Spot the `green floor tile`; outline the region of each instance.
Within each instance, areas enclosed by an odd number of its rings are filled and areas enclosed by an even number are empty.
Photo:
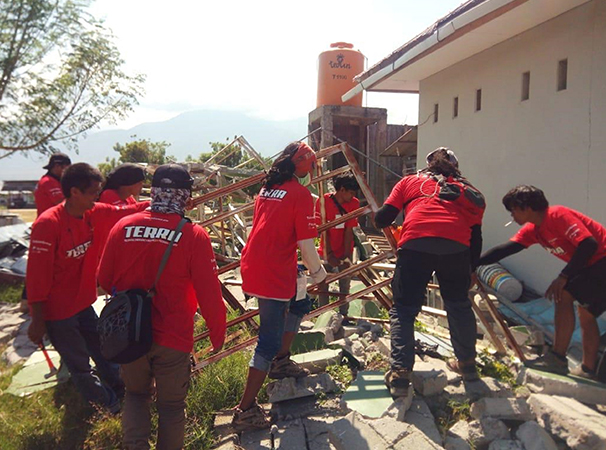
[[[379,371],[363,371],[358,373],[356,380],[349,387],[343,397],[349,408],[367,417],[375,418],[380,417],[387,408],[392,404],[393,400],[389,392],[384,383],[384,373]]]

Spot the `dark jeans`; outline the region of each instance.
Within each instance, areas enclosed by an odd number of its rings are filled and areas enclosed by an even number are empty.
[[[447,314],[453,349],[458,360],[463,361],[475,359],[476,325],[475,318],[468,295],[470,280],[470,255],[468,250],[453,254],[439,255],[404,249],[398,251],[398,258],[392,283],[394,304],[390,311],[391,331],[391,365],[393,369],[413,369],[415,355],[414,322],[423,304],[426,292],[426,287],[435,270]]]
[[[51,342],[60,355],[63,363],[67,366],[74,384],[80,393],[88,402],[95,403],[108,408],[112,412],[119,410],[119,401],[115,391],[124,391],[124,385],[119,375],[119,366],[105,360],[101,354],[99,336],[97,330],[97,315],[91,306],[71,317],[64,320],[46,321],[47,333]],[[99,376],[94,373],[89,362],[90,357],[95,362],[96,370]]]

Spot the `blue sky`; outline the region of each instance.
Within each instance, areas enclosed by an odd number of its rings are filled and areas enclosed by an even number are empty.
[[[129,71],[147,74],[146,93],[135,113],[117,127],[127,128],[146,121],[165,120],[187,110],[202,109],[229,109],[242,111],[268,119],[281,120],[305,117],[315,106],[317,76],[316,67],[318,54],[329,47],[330,42],[343,41],[350,42],[366,56],[370,66],[380,60],[460,4],[463,0],[400,0],[350,1],[310,0],[296,2],[280,0],[239,1],[175,0],[96,0],[90,10],[96,17],[103,17],[116,36],[116,41]],[[366,106],[388,107],[390,123],[417,123],[417,95],[371,93],[366,96]]]

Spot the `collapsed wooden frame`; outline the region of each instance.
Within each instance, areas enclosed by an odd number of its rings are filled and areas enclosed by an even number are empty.
[[[372,192],[352,150],[346,142],[319,150],[315,155],[318,161],[316,175],[310,182],[319,188],[322,223],[318,228],[318,233],[324,233],[329,229],[353,219],[378,212],[379,206]],[[382,290],[389,287],[392,277],[381,279],[371,267],[396,255],[397,244],[389,227],[382,231],[390,246],[390,251],[382,251],[370,258],[337,273],[330,273],[325,280],[327,284],[346,277],[357,277],[365,286],[363,290],[340,297],[336,302],[320,307],[310,312],[304,319],[316,317],[327,311],[348,303],[353,300],[371,295],[387,310],[392,306],[391,298]],[[351,172],[359,184],[361,193],[367,205],[327,223],[324,201],[325,181],[346,172]],[[226,283],[221,283],[224,300],[234,311],[238,311],[240,315],[227,323],[227,329],[237,325],[248,326],[252,333],[258,330],[258,325],[254,318],[259,314],[257,310],[247,311],[227,288]],[[221,199],[233,192],[260,183],[266,174],[261,173],[204,194],[194,199],[194,205],[203,208],[205,203]],[[254,344],[258,336],[254,336],[208,357],[209,349],[204,349],[193,354],[194,370],[199,370],[213,363]],[[254,209],[254,202],[251,201],[230,211],[221,211],[213,216],[200,221],[200,225],[209,227],[230,217]],[[338,153],[342,153],[348,165],[329,171],[323,171],[323,160]],[[239,267],[240,261],[233,261],[219,269],[219,274],[224,274]],[[194,336],[194,343],[209,337],[209,331]],[[319,286],[315,284],[308,287],[308,293],[314,294],[319,292]],[[241,335],[240,329],[226,337],[226,342],[233,342],[235,334]]]
[[[311,180],[310,184],[318,184],[322,223],[318,228],[318,233],[324,233],[329,229],[355,218],[376,213],[379,206],[351,149],[346,142],[320,150],[315,154],[318,160],[316,177]],[[389,244],[390,250],[382,251],[367,260],[354,264],[338,273],[329,273],[325,281],[328,284],[343,278],[356,276],[366,287],[354,293],[337,295],[338,301],[319,307],[307,314],[304,319],[311,319],[359,298],[368,299],[370,295],[389,311],[392,305],[392,295],[387,295],[384,290],[391,292],[392,277],[383,277],[379,275],[383,261],[396,256],[397,244],[389,226],[382,231]],[[346,172],[352,172],[368,205],[359,208],[327,223],[324,201],[324,182]],[[239,316],[227,322],[227,328],[239,325],[246,327],[253,333],[258,331],[259,326],[255,319],[258,314],[258,310],[247,311],[229,290],[226,282],[220,282],[225,302],[234,310],[239,312]],[[211,364],[255,344],[259,337],[253,336],[215,354],[210,354],[210,347],[193,353],[194,371],[198,371]],[[260,183],[265,176],[263,172],[201,195],[194,199],[194,204],[203,207],[206,202],[217,200],[229,195],[233,192]],[[492,302],[482,288],[479,292],[488,305],[490,314],[501,329],[514,353],[523,361],[524,355]],[[215,215],[199,222],[203,226],[208,227],[254,208],[254,200],[229,211],[220,211]],[[472,309],[488,333],[499,354],[505,354],[506,350],[503,344],[471,296]],[[345,156],[348,165],[329,171],[323,171],[321,161],[340,152]],[[241,261],[235,260],[219,268],[219,274],[224,274],[239,267]],[[240,328],[226,337],[226,343],[231,343],[243,334],[244,329]],[[320,293],[319,284],[308,286],[308,293],[313,295]],[[209,331],[194,336],[194,342],[199,342],[209,337]],[[430,283],[427,290],[434,291],[438,290],[439,286]]]

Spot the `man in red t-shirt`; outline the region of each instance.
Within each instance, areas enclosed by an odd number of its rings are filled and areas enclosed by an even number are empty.
[[[351,265],[354,245],[354,239],[353,228],[358,225],[358,219],[354,218],[329,229],[321,234],[320,245],[318,251],[325,264],[326,272],[338,272],[346,269]],[[343,174],[332,179],[336,193],[325,194],[323,202],[319,199],[316,202],[315,210],[316,222],[318,226],[332,221],[360,208],[360,202],[355,196],[359,186],[353,174]],[[351,281],[350,276],[338,280],[340,294],[349,294]],[[320,294],[319,299],[319,307],[329,303],[329,294]],[[343,316],[348,314],[349,304],[344,304],[338,309]],[[319,289],[324,292],[328,291],[327,283],[321,283]],[[325,213],[323,218],[321,209],[323,204]]]
[[[470,381],[478,378],[475,358],[476,324],[468,294],[472,272],[481,252],[481,226],[485,205],[484,197],[461,174],[456,156],[451,150],[441,147],[427,154],[427,168],[414,175],[407,176],[397,183],[384,204],[375,215],[375,224],[381,228],[389,227],[402,209],[404,216],[401,236],[398,243],[398,258],[392,283],[394,305],[390,310],[391,334],[391,368],[386,374],[385,381],[393,397],[407,396],[415,357],[414,322],[416,316],[421,310],[425,298],[426,288],[434,272],[438,280],[447,315],[453,348],[456,358],[448,361],[448,367]]]
[[[214,352],[221,348],[225,339],[226,310],[222,297],[213,250],[209,236],[204,229],[188,222],[177,236],[167,264],[155,288],[152,308],[153,344],[148,354],[120,368],[126,387],[126,395],[123,416],[124,444],[125,448],[147,448],[151,428],[150,419],[150,404],[155,385],[159,421],[157,447],[176,449],[183,446],[185,420],[185,402],[190,376],[190,355],[193,345],[194,315],[198,307],[209,330]],[[163,255],[175,229],[183,217],[186,204],[191,195],[192,180],[186,169],[176,163],[157,167],[152,182],[152,201],[150,210],[124,218],[111,231],[99,268],[99,284],[108,292],[137,288],[146,290],[152,287]]]
[[[582,365],[572,370],[573,374],[590,378],[595,376],[600,335],[596,318],[606,311],[606,230],[602,225],[579,212],[562,206],[550,206],[542,191],[534,186],[520,185],[508,192],[503,199],[504,208],[510,211],[514,221],[523,226],[509,242],[488,250],[480,259],[479,265],[491,264],[516,253],[535,244],[539,244],[550,253],[567,263],[565,267],[547,289],[545,296],[555,302],[555,335],[552,349],[541,359],[529,364],[534,367],[542,368],[562,374],[568,373],[568,364],[566,355],[575,326],[574,301],[578,302],[577,310],[582,331],[583,353]]]
[[[42,167],[48,171],[39,181],[34,192],[34,196],[37,210],[37,215],[39,216],[48,209],[60,203],[65,199],[62,191],[60,182],[61,176],[64,171],[71,163],[70,157],[62,153],[55,153],[51,155],[48,165]]]
[[[97,316],[92,307],[97,297],[96,270],[101,250],[96,230],[115,223],[122,217],[147,208],[149,201],[122,208],[95,202],[101,189],[103,177],[99,171],[85,163],[77,163],[66,168],[61,180],[62,191],[66,198],[65,202],[49,209],[37,218],[32,229],[29,253],[26,284],[32,319],[27,335],[35,344],[41,344],[46,333],[69,370],[75,386],[87,401],[106,407],[116,413],[120,408],[118,396],[123,388],[116,365],[108,363],[100,353],[97,329]],[[89,363],[90,358],[94,359],[101,381],[93,371]]]

